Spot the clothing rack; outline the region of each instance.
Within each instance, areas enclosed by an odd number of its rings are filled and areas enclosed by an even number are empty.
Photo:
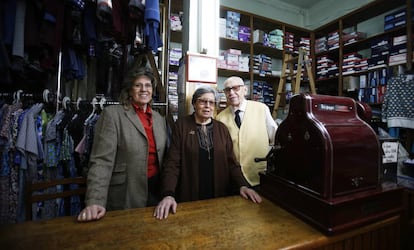
[[[12,92],[0,92],[0,98],[8,97],[12,97],[13,99],[13,101],[18,101],[24,98],[30,97],[30,98],[45,102],[46,103],[48,103],[56,97],[57,96],[53,93],[50,93],[50,91],[46,89],[41,94],[39,93],[26,93],[22,91],[24,90],[19,90]]]

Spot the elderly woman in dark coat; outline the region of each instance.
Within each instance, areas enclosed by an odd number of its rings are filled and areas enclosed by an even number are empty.
[[[161,219],[167,218],[170,211],[176,213],[177,202],[191,201],[205,199],[230,195],[238,193],[243,197],[257,203],[261,203],[261,198],[253,189],[249,188],[249,184],[243,176],[240,166],[234,155],[232,141],[227,128],[224,124],[212,118],[214,112],[216,100],[215,90],[202,87],[197,89],[192,98],[192,104],[194,108],[194,113],[180,119],[176,122],[173,130],[172,141],[165,164],[163,169],[161,183],[161,194],[164,198],[155,209],[154,213],[154,217]]]

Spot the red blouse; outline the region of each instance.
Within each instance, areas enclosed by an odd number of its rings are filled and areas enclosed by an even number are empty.
[[[149,149],[148,162],[147,169],[147,174],[148,178],[150,178],[154,176],[158,173],[158,168],[157,153],[155,140],[152,128],[152,122],[153,124],[152,115],[152,110],[150,106],[148,104],[145,112],[140,106],[133,104],[133,106],[140,120],[143,125],[148,139]]]

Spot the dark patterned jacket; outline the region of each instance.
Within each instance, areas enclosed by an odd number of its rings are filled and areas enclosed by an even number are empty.
[[[199,194],[199,143],[197,133],[197,127],[194,115],[190,115],[179,119],[175,124],[172,136],[172,140],[166,160],[163,168],[161,190],[161,195],[173,195],[179,202],[199,200]],[[233,146],[231,138],[227,128],[223,123],[213,119],[213,136],[214,158],[214,196],[218,197],[236,194],[241,186],[249,186],[241,171],[240,165],[235,158],[233,151]]]

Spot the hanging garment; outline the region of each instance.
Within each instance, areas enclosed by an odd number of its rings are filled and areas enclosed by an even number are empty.
[[[386,122],[388,127],[396,127],[409,128],[414,129],[414,75],[409,75],[402,74],[391,78],[388,82],[383,104],[382,105],[382,118],[383,122]]]
[[[147,44],[148,48],[155,52],[157,52],[158,48],[162,46],[163,44],[159,35],[160,14],[159,7],[159,1],[157,0],[148,0],[146,1],[144,18],[145,26],[144,32],[147,39]]]

